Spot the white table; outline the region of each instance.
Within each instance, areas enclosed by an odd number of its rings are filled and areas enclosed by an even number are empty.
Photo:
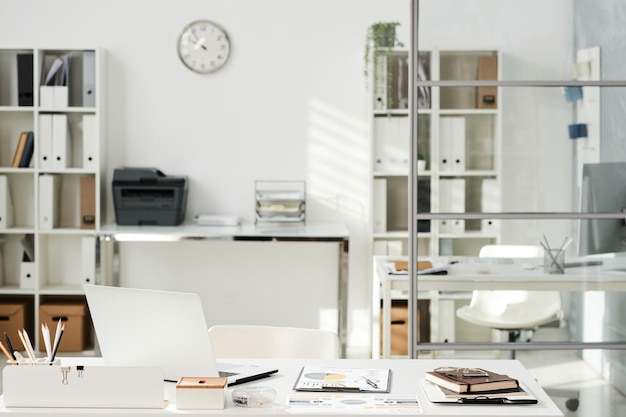
[[[431,328],[442,327],[442,322],[437,315],[445,308],[449,309],[450,305],[439,305],[439,291],[459,292],[477,290],[539,290],[576,291],[605,291],[622,292],[626,291],[626,257],[586,258],[567,258],[565,263],[602,260],[602,265],[569,268],[565,268],[565,274],[548,274],[543,272],[542,264],[543,259],[489,260],[473,258],[449,257],[460,262],[449,266],[447,275],[418,275],[417,292],[431,299]],[[407,259],[378,256],[374,258],[373,303],[378,304],[382,298],[383,306],[389,306],[394,298],[407,298],[409,290],[408,274],[390,274],[385,265],[395,259]],[[389,308],[383,308],[383,324],[382,328],[383,348],[380,357],[389,357],[391,333],[390,325],[391,319]],[[571,343],[571,348],[582,348],[583,343]]]
[[[103,227],[97,232],[96,251],[100,256],[96,261],[97,283],[109,285],[119,285],[120,280],[119,275],[121,258],[119,245],[124,242],[177,242],[189,240],[200,241],[270,242],[326,242],[337,247],[338,251],[337,280],[337,332],[341,343],[342,353],[345,357],[347,335],[348,295],[349,232],[344,223],[305,222],[294,224],[255,224],[247,223],[230,227],[200,226],[193,223],[188,223],[178,226],[128,226],[108,225]]]
[[[423,410],[423,416],[453,417],[458,416],[516,416],[535,417],[564,416],[558,408],[519,361],[511,360],[393,360],[340,359],[336,360],[298,360],[265,359],[261,360],[237,360],[237,362],[245,362],[267,366],[276,366],[279,370],[277,375],[246,385],[259,385],[273,387],[277,393],[276,403],[272,407],[264,408],[243,408],[234,406],[229,395],[233,388],[228,388],[226,406],[225,410],[193,410],[177,411],[175,405],[175,393],[174,384],[167,384],[170,402],[165,409],[88,409],[50,408],[46,409],[20,408],[6,408],[0,397],[0,413],[34,417],[68,415],[103,415],[152,417],[176,414],[250,416],[256,415],[273,416],[295,416],[299,414],[288,411],[286,406],[288,395],[294,392],[292,388],[302,366],[306,365],[349,368],[390,368],[392,372],[391,394],[376,394],[380,395],[412,395],[417,397]],[[517,378],[539,402],[535,405],[470,406],[435,404],[429,402],[420,383],[424,373],[440,366],[481,367]],[[316,415],[329,416],[350,416],[351,414],[330,411]]]

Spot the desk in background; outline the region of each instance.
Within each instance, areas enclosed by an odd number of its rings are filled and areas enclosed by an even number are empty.
[[[120,244],[126,242],[180,242],[184,241],[241,242],[292,242],[296,244],[306,242],[329,244],[337,247],[337,255],[338,259],[336,277],[337,299],[335,307],[337,314],[337,330],[342,348],[342,356],[345,356],[347,332],[347,299],[348,277],[349,233],[345,225],[340,223],[325,223],[307,222],[300,224],[266,224],[262,225],[248,224],[232,227],[199,226],[195,224],[186,224],[179,226],[126,226],[108,225],[101,228],[98,232],[96,252],[100,256],[96,261],[96,283],[108,285],[120,285],[120,264],[122,260],[120,252]],[[275,300],[265,300],[267,306],[277,302]],[[276,297],[281,296],[280,288],[276,288]],[[248,279],[258,279],[262,272]]]
[[[443,342],[443,336],[438,331],[444,328],[448,331],[454,328],[455,309],[453,303],[455,297],[465,297],[469,300],[472,290],[525,290],[594,291],[626,292],[626,257],[601,258],[604,264],[600,265],[565,269],[565,274],[545,274],[541,266],[543,259],[518,259],[511,263],[494,260],[491,264],[483,259],[482,262],[471,262],[476,258],[449,257],[460,262],[449,266],[447,275],[418,275],[418,298],[430,299],[431,319],[431,341],[437,344]],[[373,297],[373,306],[383,303],[382,320],[382,334],[378,335],[377,326],[373,326],[374,338],[382,337],[383,347],[379,355],[384,358],[390,357],[391,321],[390,310],[384,306],[389,306],[394,298],[408,298],[409,282],[407,274],[390,274],[385,264],[397,259],[407,260],[404,258],[377,256],[374,258]],[[584,343],[570,342],[567,347],[573,349],[581,349],[585,347]],[[584,261],[584,258],[567,258],[567,263]],[[454,345],[450,343],[447,349],[454,349]],[[451,292],[447,295],[440,295],[440,292]],[[533,269],[527,269],[532,265],[539,266]],[[526,348],[534,342],[525,343]]]
[[[276,404],[268,408],[244,408],[233,405],[230,396],[232,388],[227,389],[225,410],[184,410],[185,414],[193,415],[266,416],[296,416],[300,414],[287,411],[287,396],[293,392],[292,388],[303,365],[345,368],[390,368],[392,372],[391,393],[378,395],[410,395],[417,396],[423,410],[423,417],[435,416],[440,417],[473,416],[496,417],[512,416],[525,417],[545,417],[564,416],[558,408],[532,376],[519,361],[511,360],[377,360],[355,359],[323,360],[249,359],[239,360],[235,362],[277,367],[279,371],[277,375],[247,385],[259,385],[273,387],[277,393]],[[433,404],[428,401],[420,383],[424,373],[440,366],[481,367],[517,378],[539,402],[535,405],[470,406]],[[166,409],[136,409],[132,410],[120,409],[109,409],[15,408],[7,409],[0,400],[0,414],[8,413],[32,416],[87,415],[104,415],[154,417],[168,415],[179,414],[175,407],[175,384],[171,383],[165,385],[171,402]],[[339,415],[349,417],[356,414],[341,412],[332,412],[300,415],[315,416]],[[82,359],[75,358],[71,360],[64,359],[63,365],[77,365]]]

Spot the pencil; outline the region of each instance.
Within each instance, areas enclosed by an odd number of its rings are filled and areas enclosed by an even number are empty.
[[[59,321],[60,325],[55,336],[55,341],[51,357],[50,358],[50,365],[53,365],[60,343],[64,330],[64,324],[66,323],[61,323],[60,319]]]
[[[18,330],[18,336],[19,336],[24,348],[32,363],[32,365],[35,365],[35,359],[32,355],[31,351],[28,349],[27,344],[27,343],[24,336],[20,330]]]
[[[7,345],[7,347],[13,359],[16,360],[16,357],[13,352],[14,352],[14,350],[12,344],[8,335],[5,330],[4,334]]]
[[[42,326],[42,335],[44,342],[46,353],[48,360],[49,360],[51,356],[51,352],[52,348],[51,347],[50,334],[48,326],[46,323],[42,323],[41,328]]]
[[[0,348],[7,357],[10,362],[14,365],[18,365],[18,364],[13,357],[13,355],[9,353],[9,352],[2,342],[0,342]]]

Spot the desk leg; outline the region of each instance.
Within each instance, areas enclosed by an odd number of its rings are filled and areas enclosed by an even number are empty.
[[[392,302],[391,297],[391,285],[389,279],[383,279],[382,288],[383,296],[382,329],[382,341],[383,339],[381,357],[386,359],[391,357],[391,306]]]
[[[119,243],[110,237],[108,236],[99,236],[96,240],[96,283],[99,285],[106,285],[119,286],[120,282],[119,276],[120,272],[119,264],[120,260],[119,249]]]
[[[338,335],[341,347],[341,357],[345,359],[347,348],[347,334],[348,312],[348,280],[349,258],[349,239],[344,239],[339,242],[339,257],[338,296]]]

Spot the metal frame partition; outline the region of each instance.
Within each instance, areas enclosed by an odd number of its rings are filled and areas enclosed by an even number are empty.
[[[590,349],[626,349],[626,341],[604,342],[531,342],[524,343],[502,342],[464,343],[460,342],[442,343],[428,343],[418,342],[416,333],[417,303],[417,295],[420,284],[416,268],[418,255],[417,244],[417,220],[431,220],[458,219],[470,220],[485,219],[511,219],[516,220],[531,219],[535,220],[622,219],[626,221],[626,212],[606,213],[551,212],[454,213],[417,213],[418,186],[417,175],[419,121],[416,104],[417,92],[420,87],[475,87],[484,86],[509,87],[567,87],[574,86],[613,87],[626,87],[626,80],[610,81],[483,81],[472,80],[446,81],[419,80],[416,71],[412,70],[409,82],[410,143],[410,153],[411,159],[409,181],[409,267],[409,299],[408,303],[409,313],[409,330],[408,341],[410,358],[416,358],[419,350],[483,350],[496,348],[506,350],[567,350]],[[411,0],[411,38],[409,54],[412,69],[418,68],[419,58],[418,52],[419,0]]]

